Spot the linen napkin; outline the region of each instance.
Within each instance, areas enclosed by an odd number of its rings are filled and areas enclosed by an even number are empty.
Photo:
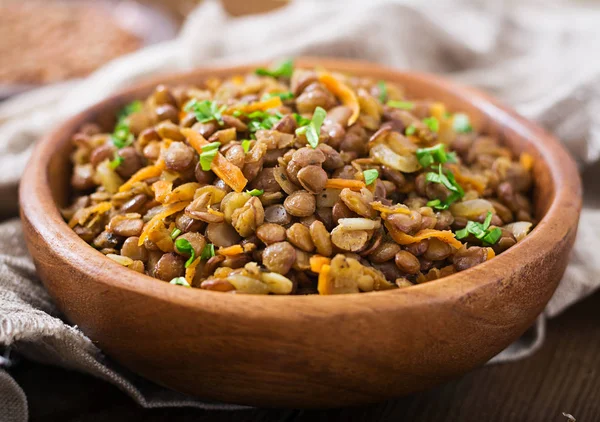
[[[439,0],[435,1],[387,0],[357,0],[333,1],[295,0],[285,7],[267,14],[239,17],[228,16],[218,2],[206,0],[189,17],[176,40],[156,45],[116,60],[84,80],[72,81],[23,94],[0,105],[0,215],[7,217],[16,214],[16,187],[34,142],[69,116],[143,77],[212,64],[229,64],[302,55],[359,58],[399,68],[443,74],[455,80],[487,90],[526,116],[539,122],[564,142],[586,173],[596,173],[600,156],[600,56],[596,54],[600,46],[600,9],[573,2],[524,0],[516,1]],[[135,376],[107,359],[77,328],[65,324],[37,277],[24,245],[19,220],[11,220],[0,224],[0,345],[31,358],[90,373],[118,386],[144,407],[193,406],[208,408],[239,408],[235,406],[207,402],[167,390]],[[600,262],[594,258],[593,251],[600,246],[600,207],[588,199],[600,196],[600,190],[591,183],[584,206],[577,239],[569,266],[559,287],[543,315],[528,334],[491,361],[500,362],[529,356],[543,343],[545,318],[554,316],[600,287]],[[24,394],[5,371],[0,370],[0,420],[19,421],[27,419]],[[5,365],[11,361],[8,354],[0,363]]]

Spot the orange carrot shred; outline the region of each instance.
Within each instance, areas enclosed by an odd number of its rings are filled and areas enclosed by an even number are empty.
[[[520,159],[519,160],[522,167],[529,171],[533,166],[533,157],[528,153],[525,152],[520,155]]]
[[[319,273],[318,282],[318,287],[319,294],[324,295],[329,294],[328,278],[330,270],[330,265],[324,264],[326,265],[322,265]]]
[[[345,84],[340,81],[328,72],[323,71],[318,73],[318,80],[346,106],[352,110],[352,114],[347,123],[349,126],[355,123],[359,116],[360,110],[358,99],[354,91]]]
[[[196,272],[196,268],[199,263],[200,263],[201,259],[202,258],[198,257],[186,268],[185,274],[185,278],[187,282],[191,285]]]
[[[353,180],[337,178],[328,179],[325,185],[325,188],[340,189],[348,188],[352,190],[358,191],[366,186],[364,182],[359,180]]]
[[[219,254],[225,256],[233,256],[238,255],[244,253],[244,248],[240,245],[231,245],[233,246],[219,248],[217,252]]]
[[[148,166],[143,168],[138,171],[128,180],[124,184],[119,187],[119,192],[124,192],[130,189],[137,182],[147,179],[160,176],[160,175],[165,168],[165,164],[163,160],[159,160],[155,165]]]
[[[310,267],[311,271],[316,273],[320,273],[324,265],[329,265],[331,261],[330,258],[318,255],[313,255],[310,259]]]
[[[221,154],[217,153],[211,164],[211,170],[229,186],[236,192],[242,192],[242,191],[248,182],[240,169],[229,161]],[[181,129],[182,134],[186,137],[190,145],[195,149],[198,154],[202,154],[202,146],[203,146],[209,143],[201,134],[189,128]]]
[[[455,234],[451,231],[445,231],[430,229],[425,229],[420,231],[413,236],[409,235],[391,227],[386,220],[385,225],[394,241],[401,245],[406,245],[418,242],[430,238],[435,238],[454,247],[454,248],[459,249],[463,246],[461,242],[455,238]]]
[[[488,261],[495,257],[496,255],[493,249],[489,247],[487,249],[487,258],[486,260]]]
[[[171,204],[164,209],[153,217],[146,225],[139,239],[138,245],[141,246],[147,238],[149,233],[155,229],[159,223],[167,217],[180,211],[184,209],[188,204],[189,206],[190,201],[184,201],[172,204]]]
[[[224,113],[231,114],[235,111],[239,111],[243,113],[247,114],[251,113],[255,111],[264,111],[282,106],[282,102],[280,97],[276,96],[263,101],[259,101],[248,104],[235,105],[227,109]]]

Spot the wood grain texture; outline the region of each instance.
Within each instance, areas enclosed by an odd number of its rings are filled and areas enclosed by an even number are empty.
[[[541,129],[481,93],[429,75],[405,73],[361,62],[321,59],[299,59],[298,66],[322,65],[328,68],[402,83],[411,97],[439,99],[451,109],[469,112],[476,127],[498,136],[516,152],[528,151],[534,156],[535,204],[538,216],[544,216],[530,237],[487,263],[443,279],[401,290],[325,297],[267,297],[235,295],[179,288],[121,267],[87,245],[69,229],[58,213],[56,203],[65,203],[68,193],[70,136],[86,121],[99,121],[109,124],[120,106],[148,94],[157,81],[151,81],[103,101],[65,123],[37,146],[21,182],[20,199],[26,239],[42,280],[68,319],[78,325],[106,353],[137,373],[175,389],[217,400],[269,407],[327,407],[376,402],[433,386],[482,364],[521,335],[542,310],[563,274],[574,239],[581,205],[581,184],[574,162],[558,142]],[[200,70],[159,79],[167,83],[198,83],[210,75],[222,77],[252,69],[259,65]]]
[[[533,356],[515,363],[490,366],[478,369],[457,380],[431,390],[374,405],[321,411],[256,409],[240,411],[207,411],[195,409],[142,409],[123,393],[107,383],[76,372],[25,362],[12,369],[11,373],[27,394],[32,422],[69,421],[92,422],[125,422],[141,420],[148,422],[177,421],[243,422],[272,421],[292,422],[325,421],[345,421],[484,422],[516,421],[523,422],[567,422],[561,412],[571,413],[581,422],[600,420],[600,402],[597,395],[600,390],[600,317],[597,310],[600,306],[600,292],[548,323],[548,335],[543,347]]]

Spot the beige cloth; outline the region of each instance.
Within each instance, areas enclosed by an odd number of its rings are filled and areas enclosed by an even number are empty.
[[[582,166],[595,166],[600,156],[600,56],[600,10],[554,1],[489,1],[449,0],[423,1],[395,0],[295,1],[287,7],[265,15],[234,18],[227,16],[218,3],[207,0],[189,17],[178,39],[145,49],[111,63],[85,80],[71,82],[26,94],[0,105],[0,206],[5,216],[15,212],[15,189],[33,143],[41,136],[70,115],[143,77],[210,64],[221,64],[299,55],[352,57],[406,69],[434,72],[486,89],[553,132],[565,143]],[[62,322],[49,297],[36,279],[34,268],[24,248],[18,220],[0,224],[0,343],[30,357],[87,372],[116,384],[143,406],[217,406],[162,389],[125,371],[104,358],[83,334]],[[600,286],[600,261],[594,259],[591,252],[600,245],[600,212],[596,204],[586,202],[572,259],[559,288],[544,313],[552,317]],[[495,358],[496,362],[527,356],[543,343],[545,317],[541,317],[529,334]],[[0,392],[11,388],[8,376],[0,371]],[[12,419],[2,418],[4,396],[0,394],[0,420],[21,420],[22,412]],[[591,197],[598,196],[598,188],[592,186]],[[11,398],[22,397],[13,387]]]

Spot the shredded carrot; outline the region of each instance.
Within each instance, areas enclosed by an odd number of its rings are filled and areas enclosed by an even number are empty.
[[[231,114],[235,111],[239,111],[243,113],[247,114],[251,113],[255,111],[264,111],[282,106],[282,102],[280,97],[275,96],[263,101],[259,101],[248,104],[235,105],[225,110],[225,113]]]
[[[202,258],[198,257],[187,267],[185,273],[185,277],[186,281],[190,284],[191,287],[196,271],[196,266],[200,263],[201,259]]]
[[[194,197],[196,190],[200,188],[200,184],[195,182],[190,182],[181,185],[174,189],[170,192],[164,197],[164,203],[168,204],[183,201],[191,201]]]
[[[528,153],[525,152],[520,155],[520,159],[519,160],[522,167],[529,171],[533,166],[533,157]]]
[[[123,192],[127,191],[137,182],[147,179],[160,176],[160,175],[165,168],[165,164],[163,160],[159,160],[155,165],[148,166],[143,168],[138,171],[127,181],[119,187],[119,192]]]
[[[474,177],[467,174],[462,173],[458,165],[453,164],[448,165],[448,166],[452,172],[457,182],[462,186],[467,185],[471,186],[474,189],[479,193],[483,193],[486,187],[486,183],[485,183],[479,179]]]
[[[348,188],[352,190],[358,191],[366,186],[364,182],[359,180],[353,180],[337,178],[328,179],[325,185],[325,188],[340,189]]]
[[[152,184],[152,189],[155,194],[155,199],[159,202],[163,203],[166,197],[172,192],[173,182],[165,180],[159,180]]]
[[[446,108],[444,104],[440,102],[434,102],[430,107],[430,115],[434,117],[440,122],[446,119]]]
[[[346,106],[352,110],[352,114],[348,121],[348,126],[354,124],[358,118],[360,113],[360,108],[357,96],[353,90],[330,74],[330,73],[323,71],[318,73],[318,80]]]
[[[383,214],[400,214],[411,215],[411,210],[403,206],[387,206],[378,201],[370,203],[371,207],[375,210]]]
[[[229,161],[221,154],[217,153],[211,164],[211,170],[229,186],[236,192],[242,192],[248,181],[244,176],[240,168],[236,166]],[[202,154],[202,146],[209,143],[201,134],[189,128],[181,129],[182,134],[186,137],[190,145],[195,149],[198,154]]]
[[[189,206],[190,201],[182,201],[168,206],[162,211],[155,215],[146,225],[139,239],[138,245],[141,246],[147,238],[149,233],[155,229],[159,223],[167,217],[184,209],[188,204]]]
[[[486,260],[488,261],[495,257],[496,256],[494,250],[492,248],[488,247],[487,250],[487,258]]]
[[[210,90],[214,92],[215,91],[221,86],[222,82],[221,78],[211,77],[205,81],[205,86]]]
[[[418,242],[430,238],[436,238],[458,249],[462,248],[462,243],[456,239],[454,233],[451,231],[443,231],[431,229],[426,229],[419,231],[416,235],[412,236],[404,233],[391,227],[387,221],[385,224],[392,238],[400,245],[406,245]]]
[[[330,270],[330,265],[324,264],[326,265],[322,265],[319,273],[318,282],[318,288],[319,294],[323,295],[330,294],[329,290],[328,281],[328,277]]]
[[[331,261],[331,259],[330,258],[318,255],[313,255],[310,259],[310,267],[311,271],[316,273],[320,273],[324,265],[330,266],[329,265]]]
[[[243,247],[240,245],[234,245],[232,246],[219,248],[217,252],[219,255],[228,256],[233,256],[242,254],[244,251]]]
[[[234,85],[241,85],[244,81],[244,77],[240,75],[237,75],[233,77],[232,76],[231,80]]]
[[[208,207],[207,210],[208,213],[217,216],[224,217],[224,213],[220,211],[214,209],[210,207]]]
[[[103,214],[111,209],[112,205],[110,202],[101,202],[96,205],[87,209],[85,213],[81,214],[82,213],[77,213],[73,216],[69,222],[69,227],[73,228],[77,225],[83,225],[89,217],[94,214],[98,215]]]

